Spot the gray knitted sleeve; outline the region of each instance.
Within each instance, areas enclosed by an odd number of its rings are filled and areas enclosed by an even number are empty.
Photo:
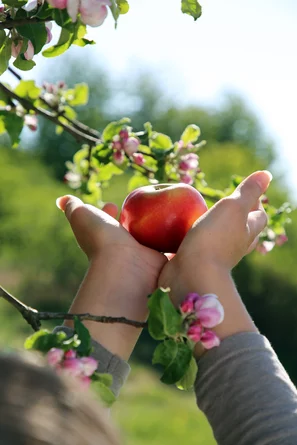
[[[93,348],[92,356],[98,361],[98,372],[103,373],[107,373],[112,374],[113,380],[111,389],[117,397],[121,388],[125,382],[128,376],[130,371],[130,367],[127,362],[126,362],[119,357],[113,354],[96,341],[92,340],[92,344]],[[73,330],[70,328],[62,326],[54,328],[54,332],[63,331],[69,336],[73,335]]]
[[[205,414],[209,421],[219,445],[297,445],[297,392],[288,375],[281,364],[267,339],[258,333],[240,333],[225,339],[220,346],[209,351],[197,362],[199,368],[195,385],[198,406]]]

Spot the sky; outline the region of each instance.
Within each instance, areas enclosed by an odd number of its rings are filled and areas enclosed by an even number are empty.
[[[115,78],[125,75],[134,75],[140,70],[148,69],[156,74],[168,96],[183,104],[190,102],[214,107],[220,105],[226,92],[235,92],[240,94],[259,118],[266,133],[274,141],[278,156],[278,162],[274,167],[276,172],[281,171],[285,173],[286,180],[293,192],[297,196],[297,149],[296,145],[297,63],[296,51],[297,39],[297,0],[223,0],[201,0],[203,11],[202,17],[195,22],[190,16],[183,15],[180,10],[180,0],[129,0],[130,10],[127,15],[121,16],[116,31],[110,16],[101,28],[89,28],[88,36],[97,42],[96,47],[70,49],[81,62],[86,55],[95,58],[98,64],[108,69]],[[55,59],[47,59],[46,64],[41,63],[39,69],[55,69]],[[28,72],[26,77],[30,78],[33,72]]]

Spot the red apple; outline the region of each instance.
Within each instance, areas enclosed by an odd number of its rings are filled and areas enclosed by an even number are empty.
[[[146,246],[164,253],[175,253],[180,245],[186,234],[196,220],[207,211],[207,206],[203,197],[196,189],[189,185],[181,183],[179,184],[162,184],[140,187],[129,194],[126,198],[123,204],[120,216],[120,222],[127,231],[140,243]]]

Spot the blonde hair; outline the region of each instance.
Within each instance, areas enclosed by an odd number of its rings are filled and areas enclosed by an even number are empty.
[[[67,381],[59,376],[42,361],[39,357],[32,354],[19,355],[13,354],[1,354],[0,359],[0,445],[114,445],[119,445],[117,434],[108,419],[108,413],[89,393],[77,390],[72,381]]]

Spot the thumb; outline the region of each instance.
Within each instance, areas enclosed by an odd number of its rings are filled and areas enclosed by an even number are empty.
[[[272,179],[272,174],[268,171],[257,171],[246,178],[236,189],[233,193],[232,197],[239,199],[243,207],[247,213],[252,209],[257,206],[258,201],[261,195],[265,193]]]
[[[58,208],[64,212],[67,218],[71,223],[71,218],[74,211],[75,210],[80,207],[84,206],[84,203],[78,198],[72,195],[66,195],[62,197],[61,197],[56,200],[56,204]]]

